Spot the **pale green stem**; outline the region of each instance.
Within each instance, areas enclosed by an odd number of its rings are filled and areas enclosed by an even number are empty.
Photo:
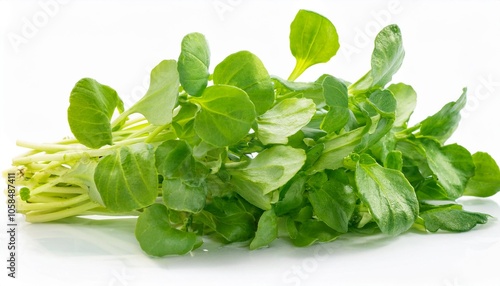
[[[29,164],[28,167],[31,172],[41,171],[42,170],[47,170],[45,169],[49,168],[49,164],[39,163],[31,163],[33,164]]]
[[[96,215],[113,217],[113,216],[117,217],[132,216],[136,217],[140,215],[143,212],[137,211],[132,211],[125,213],[118,213],[112,212],[104,208],[100,207],[98,207],[82,213],[79,215]]]
[[[79,145],[79,141],[75,138],[66,138],[62,140],[61,140],[55,143],[60,144],[76,144],[78,143]]]
[[[61,187],[63,186],[55,186],[54,184],[54,186],[48,189],[44,190],[43,194],[44,193],[48,196],[55,195],[59,196],[63,195],[80,194],[86,193],[89,191],[81,187],[75,186]],[[32,201],[36,194],[30,193],[30,202]],[[37,193],[40,194],[40,192]]]
[[[171,124],[168,124],[166,125],[156,127],[154,131],[150,133],[148,137],[146,138],[144,142],[147,143],[148,143],[152,142],[155,137],[168,126]]]
[[[122,146],[138,143],[144,142],[144,138],[132,138],[117,142],[112,146],[103,147],[100,149],[88,149],[83,151],[77,152],[61,152],[53,154],[37,154],[29,156],[13,158],[12,165],[23,165],[36,162],[54,161],[58,161],[62,162],[75,160],[83,158],[84,156],[95,157],[99,157],[108,155],[113,153],[113,150],[118,148]]]
[[[132,114],[131,110],[134,111],[131,109],[127,109],[129,110],[126,110],[117,117],[111,124],[112,129],[116,127],[119,123],[126,119],[130,114]]]
[[[85,201],[89,199],[89,194],[85,193],[69,199],[65,199],[64,201],[57,201],[45,203],[20,203],[18,207],[20,211],[37,211],[55,209],[66,208],[71,206]]]
[[[68,199],[69,198],[55,197],[51,196],[48,194],[45,193],[43,194],[32,196],[31,195],[28,201],[30,201],[27,203],[47,203],[58,202],[62,202]]]
[[[85,156],[96,157],[105,156],[111,154],[114,148],[101,149],[91,150],[87,150],[79,152],[64,152],[53,154],[37,154],[25,157],[18,158],[14,158],[12,162],[15,165],[22,165],[36,162],[53,161],[68,161],[80,159]]]
[[[116,142],[114,146],[119,147],[127,145],[130,145],[138,143],[144,142],[144,138],[129,138],[131,139],[122,140],[124,141]],[[115,149],[117,148],[112,148]]]
[[[29,212],[26,215],[26,221],[31,222],[44,222],[53,221],[73,216],[80,215],[85,212],[92,209],[101,206],[98,204],[90,201],[86,203],[72,208],[71,208],[49,213],[45,213],[37,211]]]
[[[416,124],[416,125],[403,130],[395,133],[395,137],[399,139],[405,138],[409,135],[415,131],[419,130],[421,126],[421,124],[420,123]]]
[[[296,64],[293,70],[288,79],[288,81],[294,81],[307,69],[306,62],[303,60],[297,60]]]
[[[144,121],[147,122],[145,118],[143,117],[137,117],[139,118],[130,119],[122,126],[121,130],[130,129],[128,128],[133,128],[136,126],[132,126],[136,124]]]
[[[30,196],[34,196],[38,194],[42,193],[47,190],[53,187],[59,183],[60,183],[59,177],[38,187],[32,190],[30,190]]]
[[[156,127],[152,125],[150,125],[146,127],[140,129],[128,136],[128,138],[136,138],[141,136],[154,130]]]
[[[78,150],[80,149],[82,150],[89,149],[83,145],[79,144],[70,145],[56,144],[40,144],[18,140],[17,142],[16,140],[16,145],[20,147],[30,148],[30,149],[48,152],[56,152],[70,150]]]

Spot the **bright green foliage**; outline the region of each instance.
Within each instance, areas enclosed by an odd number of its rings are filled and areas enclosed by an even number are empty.
[[[313,214],[312,208],[310,206],[306,206],[297,213],[288,217],[286,221],[287,232],[294,245],[300,247],[305,247],[313,244],[316,242],[328,242],[337,239],[341,234],[331,228],[322,221],[310,218]]]
[[[463,195],[483,197],[488,197],[493,195],[500,191],[500,171],[499,167],[495,161],[488,153],[482,152],[478,152],[474,154],[473,153],[472,158],[475,165],[475,173],[473,177],[468,181]]]
[[[255,249],[263,247],[269,245],[272,241],[276,239],[278,235],[278,219],[276,215],[272,209],[264,212],[261,216],[258,223],[258,227],[254,237],[250,244],[250,249]]]
[[[179,140],[169,140],[164,142],[156,148],[155,155],[156,161],[155,159],[156,166],[158,173],[164,177],[169,178],[178,178],[186,175],[193,168],[194,160],[192,156],[191,148],[185,141]]]
[[[141,143],[122,147],[111,154],[101,159],[95,170],[94,179],[104,204],[108,210],[116,212],[126,212],[145,207],[153,203],[157,196],[157,179],[153,149],[152,145]]]
[[[195,213],[201,211],[205,205],[206,197],[207,193],[205,184],[196,185],[178,178],[176,179],[164,179],[162,184],[163,192],[163,200],[166,206],[171,209],[178,211],[182,211]]]
[[[401,83],[390,85],[387,89],[392,93],[397,103],[396,110],[396,118],[394,124],[395,127],[401,126],[406,127],[405,126],[414,110],[416,106],[416,102],[417,96],[415,90],[411,86]]]
[[[169,211],[164,205],[158,204],[153,204],[144,210],[144,212],[138,217],[137,224],[135,231],[135,235],[140,244],[141,248],[150,255],[154,256],[177,255],[185,254],[201,245],[202,241],[194,233],[175,229],[169,219]]]
[[[339,132],[347,123],[349,119],[350,115],[348,107],[348,93],[346,85],[342,82],[332,76],[327,75],[322,78],[322,85],[325,102],[328,106],[328,112],[323,120],[321,124],[320,128],[328,133]]]
[[[440,230],[438,229],[455,232],[460,232],[467,231],[473,228],[478,224],[485,224],[488,219],[488,215],[480,213],[469,212],[462,210],[462,206],[457,204],[450,204],[438,206],[428,206],[424,204],[421,216],[424,221],[424,225],[426,229],[432,232]]]
[[[207,228],[216,232],[225,242],[232,242],[245,241],[251,238],[255,234],[256,228],[256,220],[254,214],[247,208],[249,207],[246,202],[236,197],[229,198],[225,197],[215,197],[211,203],[199,214],[194,217],[194,221],[203,223]]]
[[[353,213],[356,202],[356,194],[351,186],[343,183],[333,177],[317,188],[312,188],[308,195],[308,198],[312,206],[317,217],[334,230],[341,233],[346,233],[348,230],[350,220]]]
[[[148,90],[144,96],[135,104],[130,108],[121,114],[119,118],[114,121],[120,123],[120,119],[133,113],[141,113],[148,121],[151,125],[164,125],[172,122],[173,110],[177,102],[179,79],[176,62],[173,60],[163,60],[152,70],[150,78],[150,85]]]
[[[203,34],[197,33],[191,33],[184,37],[181,44],[181,52],[178,61],[178,68],[180,83],[187,93],[194,96],[199,96],[207,86],[209,75],[210,53],[207,42]]]
[[[288,80],[294,80],[304,72],[309,67],[315,64],[328,62],[337,52],[340,46],[338,42],[338,35],[335,26],[326,18],[314,12],[304,10],[300,10],[297,14],[291,25],[290,32],[290,49],[293,55],[296,59],[296,65]]]
[[[192,101],[200,106],[200,110],[197,114],[194,120],[194,128],[198,136],[206,142],[215,146],[221,147],[235,144],[245,136],[249,131],[256,118],[255,109],[247,94],[239,88],[227,85],[214,85],[206,89],[200,98],[192,98]]]
[[[397,235],[407,230],[411,227],[418,215],[418,201],[413,188],[401,172],[393,169],[388,169],[381,166],[371,157],[364,153],[359,160],[356,169],[356,183],[361,199],[368,207],[374,219],[381,231],[390,235]]]
[[[297,209],[302,206],[306,199],[304,195],[306,181],[307,177],[297,175],[285,185],[283,187],[280,192],[280,197],[279,201],[275,205],[275,213],[280,216],[293,211]]]
[[[258,114],[261,114],[268,110],[274,103],[274,91],[271,79],[264,65],[257,56],[247,51],[240,51],[229,56],[216,66],[214,71],[213,78],[214,84],[222,84],[229,85],[241,88],[246,92],[253,103]]]
[[[475,169],[471,154],[463,147],[456,144],[440,146],[438,142],[430,139],[425,139],[423,138],[419,140],[425,151],[428,159],[428,164],[438,181],[438,184],[446,191],[448,199],[456,199],[462,196],[468,181],[474,175]]]
[[[316,111],[316,107],[314,103],[311,99],[301,98],[288,98],[281,101],[257,119],[258,127],[258,136],[260,141],[264,144],[288,144],[288,137],[293,135],[309,123]]]
[[[350,92],[354,94],[368,92],[372,89],[377,88],[381,88],[391,81],[393,75],[398,71],[402,64],[405,53],[403,46],[401,31],[397,25],[389,25],[381,30],[375,40],[375,45],[371,60],[371,70],[360,79],[349,87]]]
[[[463,107],[465,107],[466,101],[466,94],[467,90],[465,88],[462,94],[459,99],[455,102],[451,102],[445,105],[440,111],[421,122],[420,133],[422,135],[434,138],[442,143],[444,143],[453,133],[458,126],[461,117],[460,112]]]
[[[85,78],[77,82],[70,95],[70,105],[68,109],[68,120],[71,130],[79,142],[90,148],[98,148],[103,146],[112,144],[112,133],[110,121],[114,112],[117,107],[123,108],[123,104],[116,91],[108,86],[100,84],[95,79]]]
[[[182,41],[178,60],[163,60],[151,71],[151,84],[143,98],[125,111],[121,100],[113,89],[88,78],[80,80],[71,92],[67,119],[75,138],[51,144],[30,144],[31,152],[12,161],[19,170],[18,210],[26,215],[26,221],[43,222],[86,214],[138,215],[135,235],[144,252],[152,256],[179,255],[192,251],[201,245],[205,237],[225,243],[244,242],[252,249],[265,248],[284,235],[295,246],[303,247],[320,242],[330,242],[347,233],[381,233],[391,236],[402,234],[412,227],[426,231],[467,231],[488,221],[489,215],[464,210],[456,200],[464,195],[486,197],[500,192],[500,170],[494,159],[484,151],[473,154],[458,144],[445,144],[459,124],[461,110],[466,104],[466,89],[457,101],[448,103],[435,114],[412,126],[408,124],[416,105],[416,91],[408,84],[391,82],[393,75],[400,69],[405,53],[400,29],[395,25],[384,27],[375,39],[370,71],[352,84],[336,76],[322,73],[314,82],[295,82],[309,66],[330,61],[339,48],[338,35],[332,22],[315,12],[300,10],[290,26],[290,49],[297,62],[288,80],[269,74],[262,61],[250,51],[239,51],[228,56],[210,72],[210,54],[207,40],[199,33],[188,34]]]
[[[277,145],[263,151],[254,159],[249,164],[243,168],[236,168],[229,171],[231,175],[256,183],[261,187],[264,194],[266,194],[280,187],[290,180],[300,169],[304,163],[306,158],[304,150],[300,149],[296,149],[289,146],[285,146]]]

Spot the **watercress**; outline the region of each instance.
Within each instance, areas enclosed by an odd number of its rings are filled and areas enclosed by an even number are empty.
[[[50,144],[18,142],[20,146],[30,148],[29,152],[12,160],[18,176],[18,209],[29,222],[43,222],[90,214],[137,215],[135,235],[143,251],[151,256],[181,255],[196,249],[207,238],[228,242],[247,242],[251,250],[266,247],[278,238],[287,237],[296,247],[331,241],[349,232],[372,233],[377,230],[387,235],[398,235],[412,228],[424,231],[465,231],[488,221],[489,215],[465,210],[456,200],[464,195],[486,197],[500,192],[500,170],[494,159],[484,151],[473,154],[460,145],[445,143],[459,125],[460,111],[466,103],[466,88],[457,101],[448,103],[437,113],[412,126],[408,123],[416,105],[416,91],[405,83],[391,83],[392,77],[401,67],[405,53],[399,26],[390,25],[382,29],[375,39],[370,70],[352,84],[336,76],[325,74],[313,82],[296,81],[309,66],[329,61],[339,49],[338,35],[334,26],[328,19],[312,11],[300,10],[290,26],[290,50],[297,63],[287,80],[271,75],[260,59],[249,51],[241,51],[228,56],[211,70],[208,42],[202,34],[192,33],[183,38],[178,60],[163,60],[152,70],[150,87],[142,98],[126,111],[117,91],[88,77],[78,81],[69,96],[68,121],[74,138]]]

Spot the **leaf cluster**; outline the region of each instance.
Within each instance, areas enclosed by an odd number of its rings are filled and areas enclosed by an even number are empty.
[[[500,171],[494,159],[483,151],[473,154],[460,145],[446,143],[459,124],[460,112],[466,101],[466,88],[459,98],[417,124],[409,126],[410,117],[416,106],[416,93],[410,85],[390,82],[401,65],[405,54],[400,28],[395,25],[386,26],[376,35],[370,70],[354,83],[324,73],[313,82],[295,81],[309,66],[329,61],[339,49],[338,35],[334,26],[328,19],[312,11],[300,10],[290,26],[290,49],[297,62],[288,79],[270,75],[259,58],[249,51],[240,51],[230,55],[211,69],[209,45],[202,34],[193,33],[183,37],[179,60],[163,60],[152,70],[150,87],[142,99],[126,110],[116,91],[92,79],[84,78],[77,83],[71,93],[67,119],[76,140],[41,147],[24,157],[15,159],[14,164],[25,167],[21,209],[30,221],[46,221],[93,212],[120,214],[138,213],[135,235],[144,252],[154,256],[185,254],[200,246],[206,236],[226,242],[247,242],[251,250],[267,246],[280,236],[287,237],[294,245],[301,246],[334,240],[347,232],[381,232],[388,235],[398,235],[413,227],[429,231],[466,231],[487,221],[489,215],[465,211],[455,200],[465,195],[488,197],[500,191]]]

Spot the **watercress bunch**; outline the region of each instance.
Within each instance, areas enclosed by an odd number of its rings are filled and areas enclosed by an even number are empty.
[[[383,28],[375,39],[370,70],[353,83],[326,73],[313,82],[296,81],[309,66],[329,61],[339,49],[338,35],[334,26],[329,20],[315,12],[300,10],[291,24],[290,49],[297,63],[287,79],[271,75],[258,57],[249,51],[240,51],[228,56],[211,70],[209,45],[203,34],[193,33],[184,36],[178,60],[162,60],[152,71],[149,89],[141,99],[126,110],[116,90],[89,77],[77,82],[69,97],[68,120],[74,138],[50,144],[18,142],[19,146],[30,148],[29,152],[12,160],[18,176],[18,210],[31,222],[45,222],[81,215],[93,214],[138,216],[135,235],[142,249],[149,255],[160,256],[187,253],[200,246],[206,237],[227,242],[248,242],[250,249],[265,247],[279,237],[287,237],[296,247],[330,241],[348,232],[381,232],[388,235],[398,235],[413,227],[423,231],[465,231],[488,221],[488,215],[466,211],[456,200],[464,195],[484,197],[493,195],[500,190],[500,170],[494,159],[484,151],[472,154],[463,146],[445,143],[460,123],[460,111],[466,103],[466,88],[456,101],[447,104],[435,114],[412,126],[407,125],[416,105],[416,93],[410,85],[390,82],[401,65],[405,54],[400,29],[395,24]]]

